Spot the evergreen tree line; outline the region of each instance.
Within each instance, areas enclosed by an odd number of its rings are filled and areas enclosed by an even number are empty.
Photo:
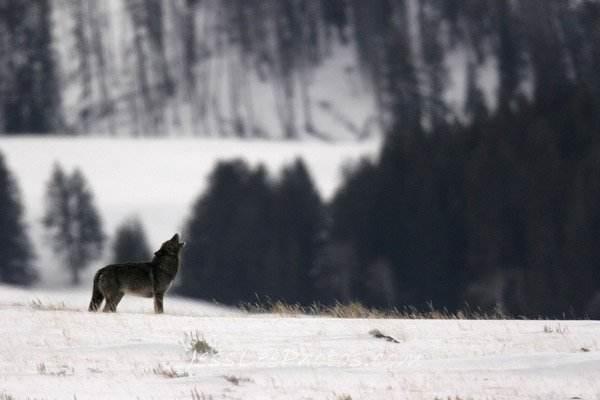
[[[541,99],[562,92],[571,83],[585,85],[596,102],[600,97],[600,80],[596,71],[600,56],[599,5],[597,0],[372,0],[256,0],[234,1],[208,0],[120,0],[112,3],[89,0],[38,0],[26,2],[0,1],[0,92],[0,131],[10,133],[70,130],[76,133],[98,131],[139,135],[164,133],[166,126],[190,126],[197,133],[251,137],[268,135],[253,103],[258,82],[267,83],[273,90],[282,138],[295,138],[304,133],[327,138],[314,121],[314,109],[333,110],[312,95],[314,70],[331,56],[336,45],[355,48],[356,62],[375,97],[379,124],[387,134],[398,119],[406,131],[420,129],[433,130],[453,119],[472,119],[483,71],[495,70],[498,86],[493,98],[482,99],[491,110],[514,107],[520,97]],[[457,67],[450,68],[449,58],[459,54],[463,55],[470,99],[465,110],[449,102],[447,95]],[[364,128],[345,124],[359,138],[364,134]],[[61,93],[67,93],[61,106]]]
[[[598,317],[600,293],[600,214],[597,206],[600,202],[600,121],[587,87],[572,85],[549,106],[546,101],[519,103],[514,110],[479,115],[469,124],[449,124],[431,133],[390,135],[377,161],[364,161],[346,170],[345,182],[328,205],[320,200],[301,161],[286,169],[278,180],[270,180],[261,167],[253,169],[240,161],[219,164],[213,172],[208,190],[196,203],[186,229],[186,246],[180,291],[186,295],[232,303],[262,299],[280,300],[305,304],[358,301],[377,307],[443,308],[454,311],[469,307],[532,317],[545,316]]]
[[[549,109],[547,103],[522,102],[516,110],[494,113],[467,124],[452,124],[437,132],[390,136],[377,161],[364,161],[346,169],[344,183],[329,203],[322,202],[302,160],[287,166],[275,179],[261,166],[253,168],[239,160],[219,163],[214,169],[207,189],[195,203],[184,230],[186,245],[178,288],[179,294],[232,304],[260,299],[304,304],[360,301],[371,306],[461,309],[466,306],[534,317],[542,316],[597,317],[600,286],[598,259],[600,180],[600,123],[587,88],[573,85]],[[68,173],[57,165],[48,184],[45,224],[50,241],[76,285],[80,271],[99,256],[107,240],[88,185],[79,170]],[[0,167],[0,190],[1,282],[29,285],[36,280],[34,253],[21,217],[23,213],[16,183],[2,160]],[[124,221],[113,239],[112,260],[119,261],[150,259],[151,252],[139,219]]]
[[[469,305],[487,310],[499,309],[512,315],[541,316],[599,316],[600,282],[598,203],[600,121],[594,101],[587,86],[571,85],[549,104],[545,100],[519,103],[512,109],[490,115],[479,113],[473,123],[451,124],[432,132],[391,135],[382,149],[378,162],[365,162],[353,169],[331,204],[331,241],[350,255],[338,257],[333,270],[347,274],[347,293],[370,304],[393,306],[411,305],[456,310]],[[344,266],[343,259],[352,260]]]

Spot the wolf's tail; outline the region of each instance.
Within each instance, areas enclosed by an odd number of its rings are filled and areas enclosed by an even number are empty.
[[[100,276],[101,276],[102,270],[98,270],[94,277],[93,284],[93,289],[92,296],[89,307],[88,311],[97,311],[101,304],[104,299],[104,295],[102,293],[99,289],[98,285]]]

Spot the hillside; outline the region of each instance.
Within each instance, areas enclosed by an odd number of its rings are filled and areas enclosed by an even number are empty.
[[[487,399],[594,399],[599,395],[600,351],[597,340],[600,323],[588,321],[458,321],[346,319],[250,315],[208,304],[167,298],[165,315],[152,315],[150,300],[125,297],[118,314],[95,314],[86,312],[88,290],[74,292],[31,292],[2,287],[0,292],[0,373],[0,398],[5,399],[243,399],[433,399],[438,398]],[[188,352],[185,334],[197,334],[219,353],[212,355],[199,355],[192,361],[193,355]],[[399,343],[392,343],[368,335],[373,328],[399,339]]]

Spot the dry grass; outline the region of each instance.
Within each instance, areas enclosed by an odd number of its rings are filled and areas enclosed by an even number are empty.
[[[213,400],[213,396],[209,395],[205,395],[204,393],[200,393],[195,387],[191,392],[191,396],[192,400]]]
[[[163,377],[172,379],[174,378],[178,378],[187,377],[190,375],[186,372],[180,372],[176,371],[173,367],[166,367],[160,364],[155,368],[151,371],[156,375],[163,376]]]
[[[41,363],[37,365],[37,370],[40,375],[53,376],[59,377],[72,376],[74,375],[74,368],[67,365],[62,365],[52,368],[48,368],[45,363]]]
[[[52,303],[48,304],[45,304],[38,298],[31,300],[31,308],[35,309],[36,310],[55,311],[60,310],[66,310],[68,309],[64,302],[57,303],[53,304]]]
[[[246,303],[239,306],[243,311],[254,314],[261,314],[266,313],[284,316],[318,316],[335,318],[360,319],[414,319],[461,320],[466,319],[489,320],[500,320],[513,318],[497,310],[486,312],[480,309],[473,309],[467,306],[461,311],[453,313],[445,309],[438,310],[429,304],[429,310],[421,310],[414,307],[395,308],[385,310],[367,307],[358,302],[343,303],[337,302],[332,305],[313,304],[309,306],[303,306],[299,304],[287,304],[280,301],[263,300],[252,303]]]
[[[192,362],[196,361],[196,360],[199,355],[207,355],[209,356],[218,354],[218,351],[210,345],[198,331],[194,332],[186,333],[184,335],[184,343],[187,352],[191,354],[192,358]]]
[[[16,400],[16,398],[11,395],[8,394],[4,392],[0,393],[0,400]]]
[[[557,326],[544,325],[544,333],[554,333],[562,335],[564,335],[568,333],[568,327],[560,324],[555,325]]]

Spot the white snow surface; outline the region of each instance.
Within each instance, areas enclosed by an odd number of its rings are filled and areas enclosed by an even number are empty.
[[[8,167],[16,177],[23,197],[27,222],[35,244],[42,281],[45,286],[62,286],[66,275],[55,272],[62,267],[50,253],[48,243],[44,238],[41,224],[45,205],[45,195],[54,163],[59,162],[69,173],[75,166],[82,170],[95,197],[95,202],[103,219],[106,233],[111,237],[119,224],[132,215],[139,216],[146,230],[151,248],[158,248],[162,242],[181,230],[190,213],[193,203],[206,189],[209,175],[218,161],[242,158],[254,166],[262,162],[275,177],[283,166],[291,163],[299,156],[305,161],[317,188],[325,199],[330,199],[342,180],[342,168],[346,163],[356,161],[362,157],[376,157],[380,144],[380,140],[339,142],[332,144],[316,141],[248,141],[229,139],[170,138],[150,139],[79,137],[0,137],[0,151],[5,157]]]
[[[151,299],[125,297],[116,314],[86,312],[90,291],[30,291],[0,286],[0,398],[29,399],[323,399],[521,399],[600,399],[600,349],[598,345],[600,321],[512,321],[357,319],[270,315],[252,315],[210,304],[166,296],[164,315],[153,315]],[[195,359],[186,349],[185,333],[195,332],[219,352],[214,355],[198,355]],[[401,342],[393,343],[372,337],[368,332],[376,328]],[[179,377],[169,378],[156,371],[174,371]]]

